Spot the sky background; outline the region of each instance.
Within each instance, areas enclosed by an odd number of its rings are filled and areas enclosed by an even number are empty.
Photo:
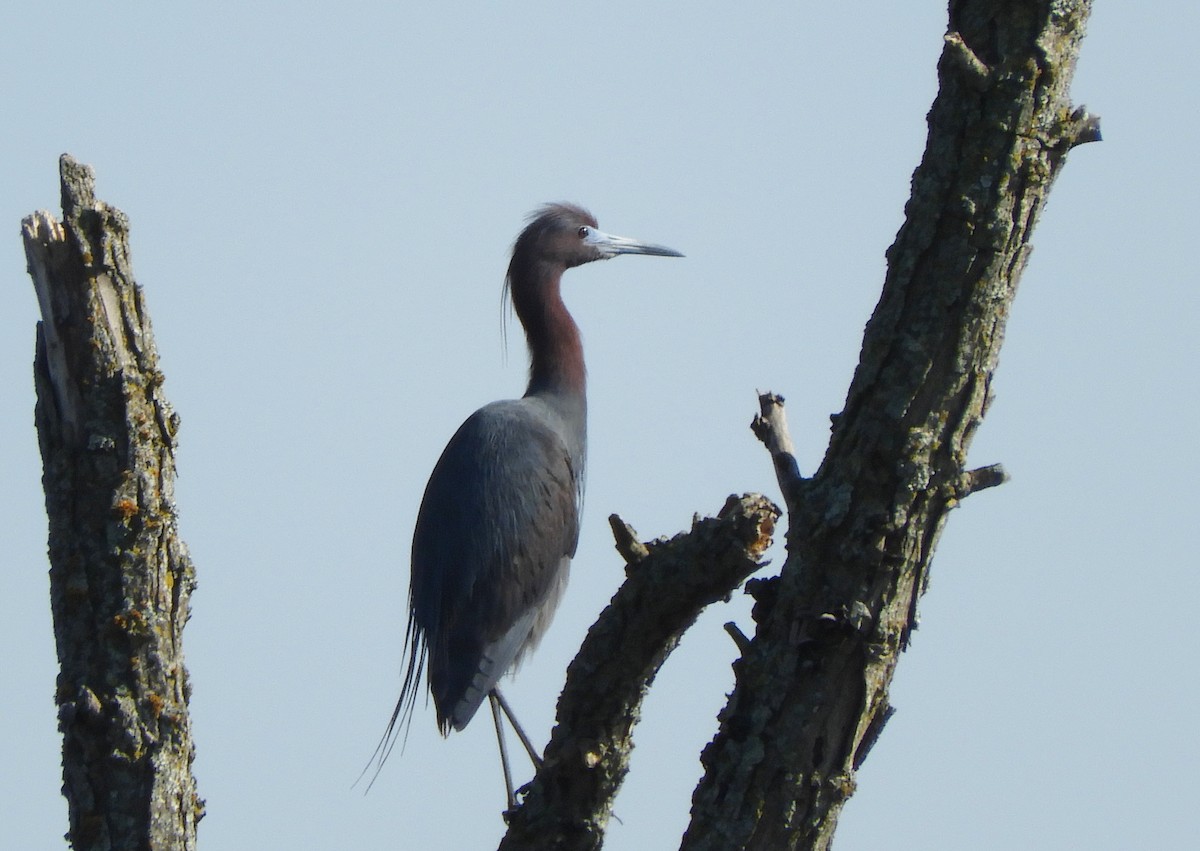
[[[569,272],[565,298],[583,330],[590,373],[590,484],[573,580],[552,631],[506,692],[535,740],[546,741],[566,663],[623,576],[605,518],[616,511],[645,538],[674,534],[742,491],[778,495],[769,457],[748,430],[759,389],[783,393],[802,470],[813,471],[827,443],[829,414],[840,410],[923,144],[945,23],[944,3],[764,4],[733,12],[727,4],[337,4],[209,4],[25,5],[0,28],[0,214],[10,238],[0,241],[0,553],[0,847],[61,850],[66,825],[53,697],[55,670],[31,367],[37,308],[18,233],[22,216],[59,205],[57,158],[65,150],[96,169],[99,197],[130,215],[135,269],[153,318],[169,398],[183,418],[178,455],[180,525],[200,575],[186,637],[205,849],[492,848],[502,833],[503,788],[487,718],[443,741],[426,707],[368,795],[351,786],[371,754],[398,694],[411,528],[426,479],[448,437],[475,407],[523,392],[524,344],[513,324],[504,356],[500,292],[509,249],[528,212],[547,200],[585,204],[608,231],[677,247],[687,259],[624,257]],[[1200,596],[1195,547],[1197,372],[1195,36],[1200,6],[1099,1],[1082,50],[1073,97],[1103,117],[1104,143],[1074,150],[1038,226],[993,388],[998,396],[971,450],[971,464],[1004,463],[1013,481],[972,497],[950,517],[921,607],[921,627],[893,682],[894,717],[863,768],[838,830],[838,849],[1200,848],[1194,609]],[[614,851],[676,847],[731,675],[726,619],[752,629],[745,597],[704,615],[662,671],[645,705],[632,766],[605,848]]]

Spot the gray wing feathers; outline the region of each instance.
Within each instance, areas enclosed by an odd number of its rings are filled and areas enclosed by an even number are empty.
[[[428,651],[428,678],[443,729],[464,726],[494,684],[544,632],[566,579],[566,570],[578,539],[578,494],[582,476],[582,458],[576,463],[560,434],[561,425],[524,399],[491,404],[473,414],[451,440],[432,475],[423,500],[414,537],[410,604],[413,621],[412,637]]]

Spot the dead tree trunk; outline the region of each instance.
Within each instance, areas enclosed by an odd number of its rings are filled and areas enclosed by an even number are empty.
[[[756,430],[772,452],[788,511],[788,558],[778,577],[751,583],[757,632],[743,640],[734,693],[720,716],[720,732],[702,755],[705,774],[696,789],[684,849],[827,849],[858,769],[890,713],[887,688],[914,622],[933,552],[949,510],[968,494],[1003,481],[1001,468],[965,469],[969,441],[983,417],[1007,319],[1038,214],[1070,148],[1099,138],[1098,122],[1070,104],[1068,91],[1090,4],[1087,0],[953,0],[924,157],[913,178],[907,218],[890,250],[883,294],[865,333],[860,361],[821,468],[809,479],[797,471],[778,396],[764,395]],[[719,553],[751,564],[773,519],[755,499],[744,499],[723,511],[727,526],[716,533],[703,523],[666,545],[637,545],[619,523],[618,543],[632,574],[573,661],[545,761],[511,819],[503,849],[598,849],[628,758],[630,733],[644,689],[679,636],[658,627],[675,613],[714,600],[711,587],[702,594],[692,574],[708,575]],[[672,579],[655,578],[653,595],[627,593],[650,570],[676,571]],[[639,664],[618,689],[619,667],[635,655]],[[698,545],[702,553],[689,563],[670,560]],[[730,590],[739,582],[735,571],[723,575]],[[588,685],[596,681],[607,684],[599,696]]]
[[[889,716],[888,690],[899,654],[906,645],[934,549],[949,511],[966,495],[1004,480],[999,467],[966,470],[968,445],[985,412],[1005,325],[1038,214],[1070,148],[1099,137],[1097,121],[1069,103],[1068,89],[1090,4],[1087,0],[953,0],[925,156],[915,173],[906,221],[889,251],[884,291],[866,332],[859,364],[822,465],[810,479],[796,469],[779,397],[765,395],[755,429],[772,454],[787,505],[788,557],[778,576],[753,583],[755,636],[733,635],[742,650],[733,693],[702,759],[706,772],[696,790],[684,849],[827,849],[860,765]],[[36,361],[37,411],[50,529],[52,600],[61,670],[58,690],[72,843],[76,849],[192,849],[202,808],[194,783],[181,638],[195,573],[176,531],[172,498],[175,418],[163,398],[149,322],[130,271],[125,216],[94,199],[91,171],[63,157],[63,225],[42,213],[25,220],[26,249],[42,312]],[[629,576],[572,663],[544,763],[513,812],[502,848],[596,849],[602,844],[614,797],[624,777],[641,700],[663,661],[702,607],[733,592],[757,566],[780,512],[762,497],[747,495],[670,541],[642,544],[617,517],[612,521]]]
[[[181,642],[195,580],[193,566],[177,531],[173,498],[176,416],[163,397],[151,326],[131,270],[126,216],[95,198],[93,173],[64,154],[60,162],[63,222],[43,212],[27,217],[22,226],[26,252],[41,311],[35,358],[36,410],[49,528],[51,600],[60,670],[56,694],[63,737],[64,787],[70,818],[69,840],[74,849],[139,851],[194,848],[203,807],[190,769],[194,754],[187,707],[189,692]]]

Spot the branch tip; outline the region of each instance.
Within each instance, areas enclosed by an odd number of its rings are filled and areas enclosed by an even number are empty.
[[[750,640],[734,621],[724,623],[724,628],[735,644],[739,653],[743,655],[747,653],[750,647]]]
[[[77,161],[69,153],[63,153],[59,159],[61,202],[64,220],[72,219],[80,210],[93,207],[96,203],[95,190],[95,172],[91,166]]]
[[[857,771],[862,765],[879,738],[886,724],[896,712],[895,707],[889,704],[880,712],[873,715],[869,722],[863,737],[855,751],[853,759],[853,768]]]
[[[1102,141],[1100,116],[1089,113],[1084,105],[1080,105],[1071,113],[1069,126],[1064,134],[1068,149],[1076,147],[1083,144]]]
[[[649,555],[649,549],[639,540],[635,530],[615,513],[609,516],[609,521],[614,537],[616,549],[625,561],[627,565],[632,566],[640,562]]]
[[[792,498],[805,479],[800,474],[787,424],[783,396],[770,392],[759,392],[760,412],[752,419],[751,428],[756,437],[762,442],[771,455],[775,467],[778,482],[791,508]]]
[[[976,492],[1000,485],[1008,481],[1010,477],[1007,472],[1001,464],[993,464],[964,472],[960,477],[955,488],[955,498],[961,500]]]
[[[990,80],[993,74],[992,69],[987,66],[966,43],[959,32],[953,31],[944,35],[944,41],[948,48],[948,55],[955,65],[966,73],[966,78],[973,88],[982,89]]]

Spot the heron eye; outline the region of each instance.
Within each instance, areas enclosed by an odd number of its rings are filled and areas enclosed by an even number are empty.
[[[586,226],[581,226],[578,231],[578,236],[582,239],[587,237],[589,233],[589,228]]]

